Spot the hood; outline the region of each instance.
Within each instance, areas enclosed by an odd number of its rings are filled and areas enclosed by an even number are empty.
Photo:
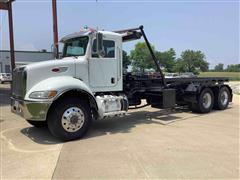
[[[43,80],[45,80],[52,77],[59,76],[68,76],[75,77],[76,72],[75,71],[75,63],[76,59],[75,58],[67,57],[69,58],[64,58],[60,60],[51,60],[40,62],[30,64],[25,66],[25,69],[27,73],[27,90],[28,90],[36,84]]]

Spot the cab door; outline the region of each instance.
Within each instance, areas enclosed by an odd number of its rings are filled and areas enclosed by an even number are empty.
[[[102,56],[97,55],[99,54],[95,54],[92,52],[96,52],[96,39],[93,39],[92,44],[92,51],[91,56],[89,60],[89,83],[91,87],[97,91],[108,91],[112,89],[112,87],[117,85],[119,78],[118,79],[119,69],[119,57],[117,45],[118,44],[116,40],[109,38],[103,38],[104,55]]]

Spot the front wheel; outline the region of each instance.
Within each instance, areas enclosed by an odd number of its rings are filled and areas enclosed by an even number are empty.
[[[89,128],[89,127],[91,120],[91,116],[90,109],[89,105],[86,100],[83,100],[75,98],[66,98],[64,99],[63,99],[54,106],[50,111],[47,119],[48,127],[51,133],[58,138],[65,141],[77,139],[82,137],[86,133]]]
[[[199,96],[198,101],[198,102],[191,105],[190,108],[193,112],[202,113],[207,113],[211,111],[213,107],[214,101],[214,96],[212,90],[210,88],[207,88],[203,89]]]

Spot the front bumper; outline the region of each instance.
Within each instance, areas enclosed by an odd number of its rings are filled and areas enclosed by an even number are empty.
[[[41,121],[45,121],[47,116],[47,113],[52,102],[48,101],[42,101],[38,102],[34,101],[29,101],[17,99],[13,97],[11,97],[11,111],[16,114],[19,115],[25,119],[30,120]]]

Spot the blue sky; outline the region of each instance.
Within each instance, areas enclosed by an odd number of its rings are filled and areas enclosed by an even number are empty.
[[[126,28],[137,27],[142,24],[145,28],[145,30],[150,41],[158,50],[163,51],[173,47],[176,51],[179,58],[181,52],[187,49],[200,50],[205,53],[207,61],[210,62],[211,67],[218,63],[231,64],[239,63],[239,1],[203,1],[199,0],[183,1],[139,1],[116,1],[98,0],[97,4],[95,0],[83,1],[62,1],[58,0],[58,16],[59,38],[70,33],[79,31],[81,27],[86,26],[108,30],[114,30]],[[50,49],[53,40],[52,31],[52,22],[51,1],[38,1],[16,0],[13,5],[15,44],[16,50],[31,50]],[[1,11],[0,16],[1,24],[0,31],[1,35],[0,38],[1,42],[0,49],[9,49],[7,12]],[[127,51],[131,50],[136,42],[125,44],[124,47]]]

